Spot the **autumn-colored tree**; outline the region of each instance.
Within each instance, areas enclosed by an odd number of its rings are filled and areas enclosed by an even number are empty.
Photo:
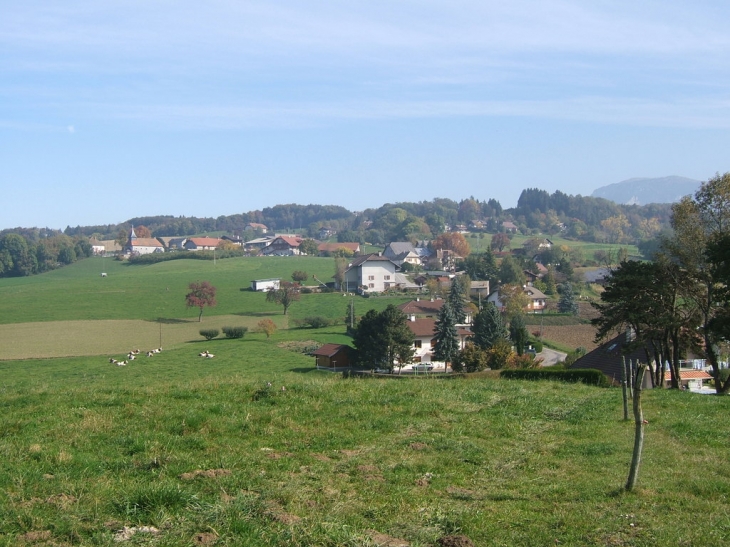
[[[444,249],[453,251],[457,255],[461,257],[467,257],[471,252],[470,247],[464,236],[460,233],[456,232],[448,232],[440,235],[431,242],[432,248],[436,250]]]
[[[509,248],[511,244],[509,237],[506,233],[495,233],[491,239],[490,248],[499,252],[502,252],[505,248]]]
[[[523,313],[529,303],[529,299],[525,293],[521,285],[517,285],[507,284],[500,287],[498,292],[500,300],[505,311],[506,316],[510,318]]]
[[[138,238],[149,238],[153,237],[151,232],[147,227],[143,225],[138,226],[134,228],[135,233]]]
[[[197,307],[200,309],[199,322],[202,321],[203,308],[206,306],[213,307],[217,304],[215,297],[217,289],[207,281],[197,281],[189,284],[189,292],[186,296],[186,303],[187,307]]]
[[[257,323],[257,331],[266,334],[267,340],[277,329],[276,324],[270,318],[266,318],[261,320]]]

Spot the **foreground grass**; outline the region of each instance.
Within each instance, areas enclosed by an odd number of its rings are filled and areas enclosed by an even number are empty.
[[[0,545],[15,545],[34,537],[58,545],[114,545],[113,532],[124,526],[154,526],[161,532],[154,536],[136,535],[130,545],[192,545],[196,538],[218,539],[214,545],[376,545],[374,531],[418,545],[433,545],[445,533],[464,533],[478,545],[730,545],[730,480],[727,473],[728,399],[657,390],[644,395],[645,414],[649,420],[639,492],[621,493],[627,473],[634,427],[622,421],[619,391],[553,383],[528,383],[493,380],[348,380],[312,370],[312,358],[280,348],[276,341],[252,338],[207,343],[216,359],[200,359],[194,344],[121,368],[90,358],[0,363],[3,384],[0,390]]]

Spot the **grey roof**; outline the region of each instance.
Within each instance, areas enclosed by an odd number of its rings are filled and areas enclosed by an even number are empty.
[[[384,253],[391,254],[397,256],[405,253],[416,252],[414,246],[409,242],[391,242],[385,247]],[[388,248],[390,248],[390,253],[388,253]]]
[[[420,288],[420,286],[411,281],[407,278],[405,274],[401,273],[395,273],[395,283],[402,288],[409,289],[416,289]]]

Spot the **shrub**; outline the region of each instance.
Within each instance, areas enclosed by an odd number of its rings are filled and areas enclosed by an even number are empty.
[[[276,324],[270,319],[266,318],[261,320],[257,324],[257,331],[265,333],[268,339],[277,329]]]
[[[487,351],[480,348],[473,344],[467,344],[465,348],[459,351],[452,361],[451,365],[453,372],[477,372],[485,370],[488,366],[488,360]]]
[[[539,369],[510,369],[501,371],[500,377],[507,379],[536,380],[555,380],[567,382],[580,382],[601,387],[605,387],[611,385],[605,374],[595,369],[584,369],[556,370],[553,368],[541,368]]]
[[[233,339],[238,338],[242,338],[248,330],[248,327],[223,327],[222,330],[226,337],[226,338]]]
[[[302,322],[303,326],[307,326],[316,329],[326,327],[332,325],[333,321],[325,317],[321,316],[309,316],[304,318]]]
[[[212,339],[217,337],[220,333],[221,332],[217,329],[201,329],[199,332],[200,335],[206,338],[206,340],[212,340]]]

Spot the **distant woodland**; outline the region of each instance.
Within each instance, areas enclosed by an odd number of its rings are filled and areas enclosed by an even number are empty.
[[[337,240],[384,245],[392,241],[417,241],[430,240],[447,231],[485,232],[493,234],[505,231],[503,223],[510,222],[524,235],[556,235],[579,241],[624,244],[647,244],[670,227],[671,204],[623,205],[601,198],[568,195],[559,191],[552,194],[540,189],[526,189],[522,193],[515,208],[505,210],[497,200],[480,201],[472,197],[458,201],[439,197],[430,201],[387,203],[378,208],[355,212],[340,206],[284,204],[245,213],[216,217],[178,217],[166,215],[131,218],[123,223],[94,226],[70,226],[62,231],[45,228],[16,228],[0,231],[0,276],[19,276],[42,272],[90,255],[89,239],[123,241],[130,227],[144,226],[152,237],[167,237],[209,234],[231,234],[249,240],[261,235],[261,231],[246,228],[249,223],[264,224],[271,232],[294,232],[306,237],[316,238],[321,227],[336,232]]]

